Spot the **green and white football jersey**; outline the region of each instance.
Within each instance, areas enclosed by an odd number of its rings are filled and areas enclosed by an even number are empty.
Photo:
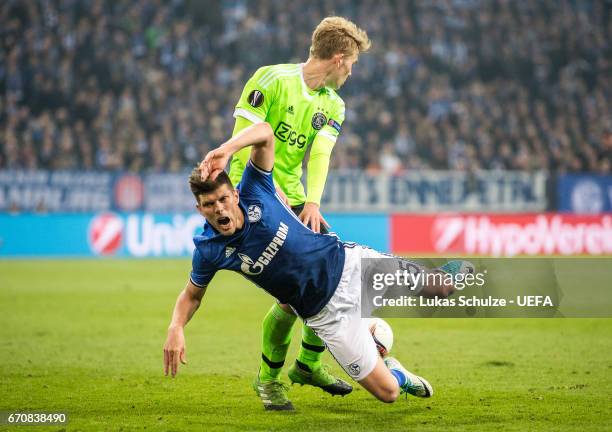
[[[268,122],[274,131],[275,145],[274,179],[286,194],[292,206],[304,203],[306,199],[301,179],[302,175],[302,162],[307,150],[317,135],[326,137],[334,143],[340,133],[345,114],[345,104],[333,89],[325,87],[315,91],[308,88],[303,78],[302,64],[281,64],[260,68],[248,81],[235,108],[234,117],[242,117],[254,123]],[[235,185],[239,182],[245,167],[240,158],[235,156],[231,161],[230,178]],[[250,148],[241,150],[250,154]]]

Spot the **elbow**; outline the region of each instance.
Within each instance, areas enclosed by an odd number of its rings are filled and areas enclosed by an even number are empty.
[[[273,146],[274,144],[274,132],[271,126],[268,122],[264,122],[260,123],[262,131],[262,141],[264,141],[266,146]]]

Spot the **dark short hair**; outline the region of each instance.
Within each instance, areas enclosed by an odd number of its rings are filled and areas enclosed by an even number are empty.
[[[197,202],[199,203],[199,195],[206,194],[213,192],[226,183],[232,191],[233,190],[233,186],[229,177],[225,171],[221,172],[214,181],[209,179],[205,181],[201,181],[201,174],[200,169],[196,166],[192,171],[189,177],[189,182],[190,188]]]

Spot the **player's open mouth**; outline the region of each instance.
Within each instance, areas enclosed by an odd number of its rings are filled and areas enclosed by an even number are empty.
[[[224,217],[217,219],[218,225],[224,228],[227,228],[229,225],[231,221],[229,217]]]

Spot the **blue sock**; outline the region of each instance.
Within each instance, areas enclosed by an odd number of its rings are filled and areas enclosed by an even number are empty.
[[[395,377],[398,382],[400,388],[407,383],[407,378],[405,374],[401,371],[397,369],[390,369],[390,371],[394,377]]]

